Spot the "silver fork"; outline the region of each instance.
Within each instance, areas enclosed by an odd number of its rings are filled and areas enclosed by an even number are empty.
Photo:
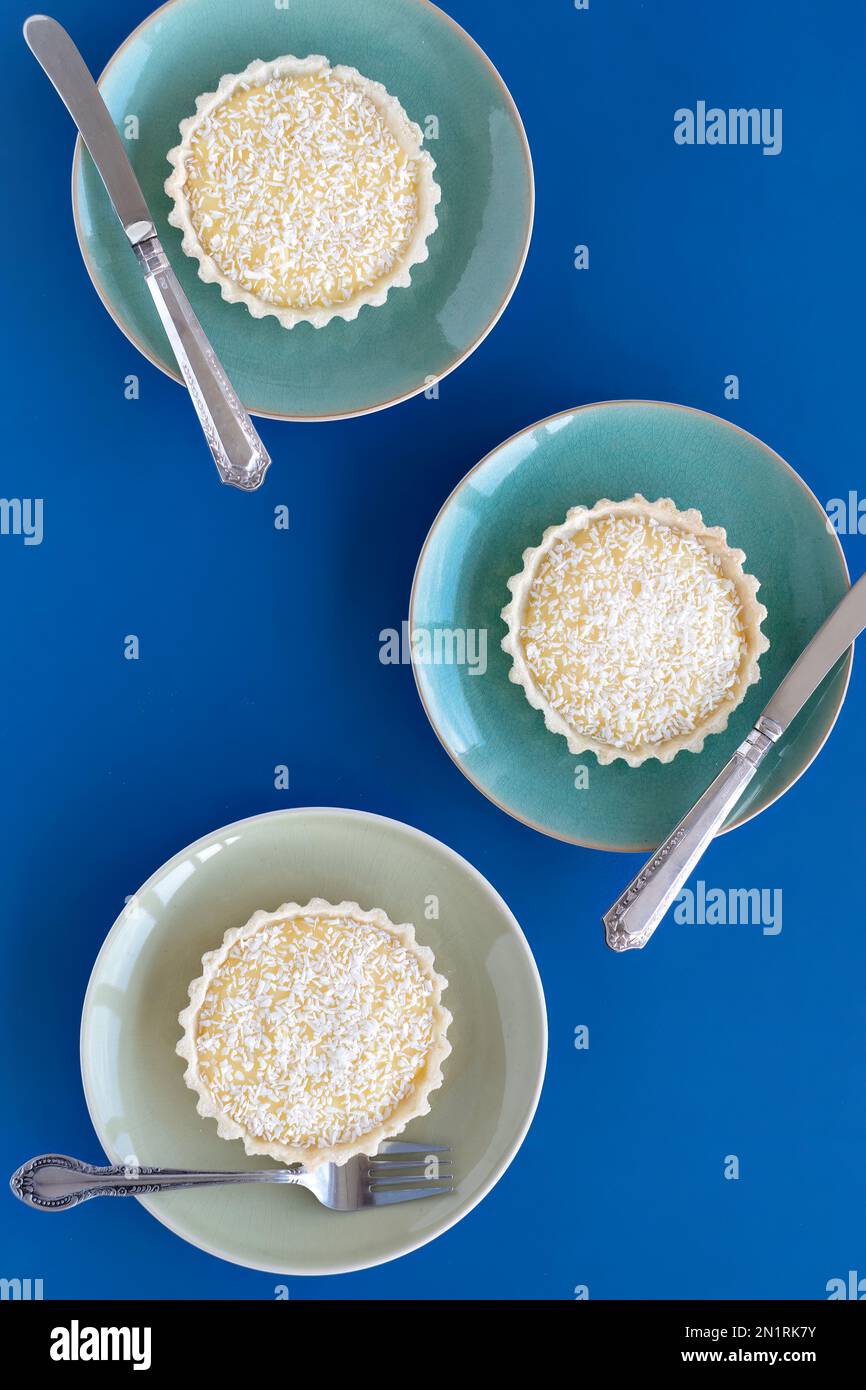
[[[96,1196],[146,1195],[209,1186],[258,1183],[279,1183],[307,1187],[321,1204],[337,1212],[384,1206],[453,1192],[450,1149],[448,1145],[384,1141],[375,1157],[355,1156],[344,1165],[324,1164],[309,1172],[300,1164],[281,1168],[241,1171],[202,1171],[126,1166],[98,1167],[64,1155],[48,1154],[35,1157],[17,1169],[10,1179],[11,1190],[22,1202],[40,1211],[65,1211]]]

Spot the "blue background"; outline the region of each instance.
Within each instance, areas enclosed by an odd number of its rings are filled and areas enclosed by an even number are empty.
[[[261,424],[275,463],[264,490],[250,497],[219,487],[184,393],[137,355],[100,307],[75,247],[68,188],[74,130],[16,31],[25,14],[6,2],[4,84],[15,131],[2,142],[6,253],[2,496],[44,498],[45,534],[41,547],[2,535],[2,998],[2,1171],[52,1148],[99,1159],[79,1082],[78,1012],[93,959],[124,898],[178,848],[219,824],[269,808],[319,803],[359,807],[399,818],[445,840],[487,874],[525,927],[546,985],[550,1019],[550,1068],[535,1124],[519,1157],[492,1195],[455,1230],[400,1262],[343,1278],[289,1281],[291,1298],[446,1297],[570,1298],[580,1283],[595,1297],[825,1297],[826,1280],[866,1266],[864,1202],[862,815],[866,689],[858,663],[842,718],[818,762],[779,805],[715,845],[700,870],[709,885],[783,888],[784,930],[666,924],[647,951],[620,958],[605,950],[598,919],[638,861],[555,843],[506,818],[459,776],[427,726],[409,669],[380,665],[378,633],[404,619],[416,556],[441,501],[472,464],[511,432],[568,405],[627,396],[676,400],[725,415],[765,439],[798,469],[823,502],[864,486],[861,430],[864,212],[861,92],[866,24],[861,4],[778,0],[595,0],[581,13],[567,0],[448,0],[447,8],[497,64],[522,110],[534,156],[539,204],[525,276],[501,325],[440,392],[363,419],[327,425]],[[27,1211],[0,1197],[1,1276],[43,1278],[46,1297],[273,1297],[275,1277],[230,1266],[185,1245],[134,1204],[97,1204],[56,1221]],[[697,103],[784,108],[784,152],[772,159],[755,148],[680,148],[673,143],[673,110]],[[59,0],[51,5],[97,71],[148,9],[147,3]],[[866,537],[843,537],[853,576],[864,570]],[[273,507],[290,506],[290,531],[274,531]],[[122,658],[127,633],[140,635],[141,660]],[[590,270],[573,269],[575,244],[590,245]],[[739,374],[741,400],[724,401],[726,374]],[[725,1155],[740,1156],[740,1181],[723,1179]],[[124,400],[126,374],[140,374],[140,400]],[[277,763],[290,766],[290,791],[274,791]],[[590,1050],[574,1050],[576,1025],[590,1026]]]

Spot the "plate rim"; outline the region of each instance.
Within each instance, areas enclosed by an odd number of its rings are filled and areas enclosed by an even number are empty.
[[[546,1074],[549,1044],[549,1028],[546,1001],[541,976],[528,939],[508,904],[480,870],[446,843],[410,824],[378,813],[337,806],[301,806],[256,813],[215,828],[186,845],[159,866],[137,890],[133,897],[142,895],[180,860],[215,837],[255,822],[306,815],[337,815],[394,826],[416,839],[433,845],[466,871],[494,901],[504,915],[516,937],[528,967],[528,974],[534,985],[540,1025],[540,1061],[527,1110],[518,1135],[495,1166],[488,1180],[473,1195],[471,1201],[448,1221],[420,1239],[412,1240],[385,1257],[350,1264],[342,1263],[315,1270],[253,1262],[233,1256],[203,1240],[196,1239],[179,1229],[147,1195],[134,1197],[156,1220],[184,1242],[228,1263],[262,1272],[293,1277],[325,1277],[353,1273],[386,1264],[409,1254],[439,1238],[465,1218],[488,1196],[514,1161],[534,1121]],[[99,1144],[112,1164],[121,1159],[107,1143],[94,1114],[94,1097],[88,1081],[85,1038],[99,968],[105,954],[124,928],[125,906],[103,939],[92,966],[82,1004],[79,1032],[79,1065],[87,1111]]]
[[[615,398],[571,407],[550,414],[518,430],[487,452],[454,486],[438,510],[423,542],[414,571],[409,600],[408,623],[410,650],[415,630],[415,604],[420,573],[434,534],[448,509],[470,479],[496,455],[523,436],[564,417],[576,415],[586,411],[628,406],[664,408],[705,418],[727,427],[757,445],[787,470],[826,521],[827,514],[816,495],[798,472],[776,450],[745,428],[723,417],[697,407],[648,398]],[[658,848],[655,842],[634,843],[626,845],[569,836],[519,814],[485,788],[468,771],[446,741],[430,710],[421,685],[417,663],[411,662],[417,692],[427,719],[441,746],[466,780],[490,802],[510,818],[552,839],[579,847],[616,853],[646,853]],[[851,645],[846,658],[844,681],[832,718],[823,737],[799,772],[765,804],[737,817],[718,832],[721,836],[739,828],[769,809],[789,791],[811,767],[823,749],[837,722],[849,689],[855,644]],[[843,547],[835,530],[829,527],[847,585],[851,587],[850,573]]]
[[[536,195],[534,168],[530,145],[519,109],[499,70],[474,38],[446,12],[430,0],[412,0],[417,4],[437,12],[482,60],[498,85],[514,122],[525,159],[529,196],[522,250],[511,281],[502,300],[480,333],[463,353],[434,378],[436,386],[458,368],[482,345],[504,314],[523,275],[531,244],[535,221]],[[186,389],[181,373],[160,361],[123,322],[120,315],[104,290],[85,242],[78,198],[78,186],[83,144],[81,136],[76,136],[71,171],[71,198],[74,229],[80,254],[93,288],[107,313],[124,336],[138,352],[164,375]],[[414,398],[430,388],[430,381],[426,379],[420,385],[403,394],[349,412],[329,413],[286,414],[244,404],[249,414],[258,418],[297,423],[324,423],[357,418],[385,410]],[[164,0],[161,4],[141,21],[125,38],[110,57],[96,80],[98,88],[128,46],[163,12],[189,0]]]

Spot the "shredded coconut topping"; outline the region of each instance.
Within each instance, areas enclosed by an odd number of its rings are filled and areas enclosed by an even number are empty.
[[[649,517],[608,515],[591,522],[570,539],[557,541],[542,559],[528,598],[520,638],[529,670],[550,706],[579,734],[632,753],[694,731],[733,694],[747,650],[741,601],[734,582],[723,574],[720,560],[694,536]]]
[[[413,1090],[434,1040],[433,987],[419,960],[394,933],[375,925],[340,916],[304,916],[265,924],[250,936],[238,938],[210,981],[198,1015],[196,1045],[200,1075],[219,1109],[256,1139],[309,1149],[353,1142],[378,1127]]]
[[[243,84],[204,118],[196,129],[185,164],[190,215],[201,244],[225,276],[269,304],[300,310],[342,304],[392,271],[405,252],[418,220],[417,169],[368,95],[330,71],[272,78],[260,85]]]

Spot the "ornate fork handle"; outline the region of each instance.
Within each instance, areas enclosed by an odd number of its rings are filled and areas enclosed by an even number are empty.
[[[47,1154],[32,1159],[17,1169],[10,1180],[11,1191],[27,1205],[42,1211],[64,1211],[97,1196],[143,1195],[215,1185],[258,1183],[302,1184],[308,1175],[301,1164],[286,1168],[235,1172],[221,1171],[196,1171],[142,1167],[115,1166],[98,1167],[65,1155]]]
[[[753,777],[764,757],[783,732],[781,726],[765,716],[761,717],[724,768],[603,918],[608,946],[617,952],[644,947],[668,910],[694,867]]]

